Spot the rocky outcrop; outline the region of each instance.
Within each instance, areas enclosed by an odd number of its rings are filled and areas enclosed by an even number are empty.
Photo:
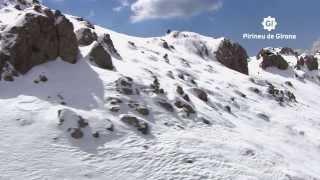
[[[287,47],[283,47],[282,49],[281,47],[280,54],[287,55],[291,55],[298,56],[298,53],[296,52],[291,48]]]
[[[89,59],[92,63],[93,62],[99,67],[103,69],[113,70],[114,68],[112,61],[112,59],[108,52],[105,49],[100,43],[96,43],[92,49],[91,50],[89,54]]]
[[[82,28],[80,29],[75,32],[76,33],[77,41],[78,39],[78,44],[82,46],[87,46],[91,44],[92,43],[97,40],[97,34],[89,28]]]
[[[304,63],[310,71],[314,70],[318,70],[318,66],[319,66],[317,58],[313,57],[315,56],[309,55],[311,56],[306,56],[303,58],[304,62]]]
[[[216,52],[216,57],[219,62],[229,68],[244,74],[248,74],[248,61],[247,63],[248,56],[246,51],[242,46],[237,43],[234,43],[229,40],[225,39],[226,40],[223,40],[218,49]]]
[[[0,8],[5,7],[3,6],[14,5],[15,9],[21,10],[32,6],[33,5],[39,4],[39,1],[37,0],[1,0],[0,3]]]
[[[124,76],[122,77],[121,77],[115,81],[116,91],[119,93],[123,95],[140,95],[140,89],[139,85],[134,82],[132,78]]]
[[[262,57],[263,61],[262,59],[261,67],[264,69],[268,68],[269,67],[275,67],[281,70],[286,70],[289,66],[288,62],[280,55],[270,51],[271,50],[266,49],[262,49],[257,56],[258,59]]]
[[[149,132],[149,125],[143,120],[131,115],[122,115],[120,118],[120,120],[126,124],[136,128],[139,131],[143,134],[148,134]]]
[[[120,59],[122,59],[121,55],[118,52],[114,45],[112,40],[110,36],[110,34],[104,34],[103,36],[99,37],[99,40],[98,41],[107,49],[110,54],[111,55],[115,58]]]
[[[2,34],[1,43],[2,50],[0,53],[0,57],[1,64],[9,63],[16,70],[23,75],[35,66],[55,59],[60,56],[64,61],[71,63],[76,63],[78,52],[78,46],[76,37],[73,31],[73,25],[67,18],[58,11],[53,11],[49,9],[40,7],[38,5],[38,10],[42,14],[29,12],[21,15],[23,19],[23,23],[9,28],[6,28]],[[2,65],[0,69],[4,69]]]

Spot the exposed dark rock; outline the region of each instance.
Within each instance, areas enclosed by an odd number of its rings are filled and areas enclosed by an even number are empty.
[[[145,116],[149,115],[150,112],[148,108],[143,106],[138,106],[138,108],[137,106],[135,110],[140,114]]]
[[[250,87],[249,90],[257,94],[261,94],[261,92],[258,88],[252,87]]]
[[[228,105],[227,105],[224,107],[227,112],[229,113],[233,112],[231,110],[231,107]]]
[[[133,109],[140,114],[145,116],[149,115],[150,111],[149,110],[146,106],[142,105],[135,101],[130,101],[128,104],[129,107]]]
[[[90,45],[92,43],[98,39],[97,35],[92,29],[88,28],[82,28],[80,29],[75,32],[76,34],[76,35],[78,42],[79,45],[86,46]]]
[[[48,80],[48,78],[44,75],[39,75],[39,81],[43,82],[47,82]]]
[[[94,62],[97,66],[103,69],[113,70],[114,68],[112,61],[112,59],[110,55],[109,54],[100,43],[96,43],[89,54],[90,61]]]
[[[72,24],[66,17],[60,14],[55,11],[55,15],[51,10],[45,9],[42,14],[26,13],[24,16],[24,23],[7,29],[2,33],[2,44],[1,61],[9,62],[18,72],[24,74],[30,70],[34,66],[56,59],[57,57],[61,57],[65,61],[72,63],[76,63],[78,52],[78,47]],[[0,67],[1,70],[4,67]]]
[[[166,53],[163,57],[164,60],[168,63],[169,63],[168,53],[167,55]]]
[[[182,87],[181,86],[177,86],[176,92],[180,95],[183,95],[184,93],[184,91]]]
[[[154,93],[159,94],[164,94],[164,89],[160,88],[160,84],[157,77],[156,76],[152,77],[154,78],[154,80],[150,87],[152,88],[150,89],[152,89]]]
[[[238,90],[233,91],[240,96],[244,98],[248,97],[245,95],[245,94]]]
[[[193,88],[192,90],[195,95],[201,100],[205,102],[208,102],[208,97],[207,93],[203,90],[198,88]]]
[[[133,81],[132,78],[128,77],[121,77],[115,82],[116,84],[116,90],[120,93],[126,95],[136,95],[134,94],[138,95],[139,93],[140,92],[136,90],[138,89],[135,89],[133,85]]]
[[[104,34],[101,38],[100,36],[98,41],[107,49],[107,50],[110,54],[111,55],[116,58],[118,59],[122,59],[121,55],[118,52],[114,45],[112,40],[110,36],[110,34]]]
[[[75,128],[71,130],[71,135],[70,133],[71,137],[72,137],[76,139],[78,139],[82,138],[84,134],[83,133],[80,128]]]
[[[259,52],[258,57],[262,57],[263,59],[262,64],[261,62],[261,66],[264,70],[265,69],[269,67],[276,67],[281,70],[286,70],[289,66],[289,65],[286,61],[281,55],[275,54],[272,52],[266,49],[263,49]]]
[[[120,111],[120,107],[118,106],[114,106],[109,109],[111,112],[119,112]]]
[[[170,50],[169,44],[164,40],[162,42],[162,47],[168,50]]]
[[[114,130],[114,125],[111,120],[107,119],[106,120],[107,124],[106,125],[106,129],[109,131],[113,132]]]
[[[192,114],[196,113],[192,106],[185,102],[178,100],[175,102],[175,106],[180,109],[182,109],[186,112],[188,116],[191,114]]]
[[[87,121],[80,116],[77,117],[79,117],[78,124],[79,128],[84,128],[88,126],[89,124]]]
[[[185,163],[189,163],[190,164],[194,163],[194,159],[186,158],[182,161]]]
[[[285,84],[291,87],[293,87],[293,85],[291,81],[286,81]]]
[[[134,42],[130,41],[128,41],[128,44],[132,47],[136,48],[136,46]]]
[[[211,122],[205,118],[203,116],[201,119],[204,124],[211,125]]]
[[[119,119],[123,122],[127,124],[136,128],[137,128],[137,130],[144,134],[148,134],[149,132],[149,127],[147,123],[143,120],[131,115],[121,115],[123,116]]]
[[[73,24],[64,16],[58,13],[60,11],[56,11],[55,18],[56,16],[55,24],[57,29],[58,39],[58,56],[60,56],[63,60],[72,64],[76,63],[78,54],[78,45],[76,36],[74,32]]]
[[[301,67],[303,67],[305,63],[304,62],[304,58],[303,57],[299,57],[301,58],[297,61],[297,65],[295,65],[299,68],[297,69],[301,69]]]
[[[292,49],[293,48],[284,47],[282,49],[281,47],[280,54],[287,55],[292,55],[296,56],[299,54]]]
[[[10,73],[9,72],[5,72],[4,74],[3,72],[3,79],[6,81],[10,81],[10,82],[14,81],[13,75]]]
[[[173,107],[170,103],[165,100],[158,100],[157,103],[166,110],[170,112],[174,112],[174,108]]]
[[[189,94],[185,94],[181,97],[188,102],[190,102],[191,101],[188,95]]]
[[[316,57],[309,55],[311,56],[305,56],[304,58],[304,62],[309,70],[311,71],[314,70],[318,70],[318,62],[317,58],[314,58]]]
[[[95,138],[99,138],[100,137],[100,133],[98,131],[96,132],[91,135]]]
[[[261,113],[258,113],[257,116],[263,120],[267,122],[270,122],[270,117],[265,114]]]
[[[274,54],[274,53],[267,49],[261,49],[257,55],[256,56],[257,59],[260,59],[261,57],[268,56]]]
[[[283,105],[283,103],[288,102],[297,102],[295,95],[290,91],[286,90],[281,90],[275,87],[274,85],[270,84],[269,85],[269,86],[267,90],[268,94],[272,95],[276,101],[278,101],[280,105]]]
[[[244,153],[243,155],[248,156],[254,156],[255,154],[254,150],[250,149],[247,149]]]
[[[247,63],[248,56],[246,51],[242,46],[237,43],[233,43],[229,40],[223,40],[218,49],[216,52],[216,57],[219,62],[229,68],[244,74],[248,74],[248,61]]]
[[[110,103],[112,105],[117,105],[122,103],[123,101],[120,99],[116,97],[109,97],[109,99],[108,97],[106,101]]]

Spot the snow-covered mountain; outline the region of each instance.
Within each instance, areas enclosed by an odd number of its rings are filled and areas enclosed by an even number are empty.
[[[163,37],[142,38],[125,35],[90,23],[82,18],[62,14],[31,1],[28,5],[11,1],[0,8],[0,66],[1,70],[0,93],[0,138],[0,179],[126,179],[267,179],[295,180],[306,179],[320,179],[320,93],[320,80],[317,56],[298,54],[289,48],[266,48],[260,51],[257,57],[248,57],[245,51],[240,45],[225,38],[213,38],[190,32],[168,31]]]

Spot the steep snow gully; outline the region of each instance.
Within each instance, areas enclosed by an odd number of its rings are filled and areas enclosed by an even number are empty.
[[[58,11],[47,8],[36,1],[14,0],[5,0],[0,5],[0,138],[0,180],[45,179],[110,179],[114,180],[153,179],[231,179],[252,180],[256,179],[303,180],[320,180],[320,78],[318,67],[319,54],[299,54],[289,48],[263,48],[256,57],[248,57],[244,48],[228,39],[208,37],[190,32],[169,31],[162,37],[143,38],[128,36],[94,25],[82,18],[63,14]]]

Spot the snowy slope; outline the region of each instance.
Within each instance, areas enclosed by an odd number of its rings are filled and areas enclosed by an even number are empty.
[[[228,69],[215,60],[215,52],[223,38],[216,39],[189,32],[172,32],[162,37],[145,38],[133,37],[95,26],[95,31],[98,35],[109,34],[122,59],[112,58],[115,71],[103,70],[88,62],[88,53],[92,45],[80,48],[82,57],[75,65],[58,60],[35,67],[25,75],[16,78],[14,82],[0,81],[0,138],[0,179],[120,179],[246,179],[287,179],[320,179],[320,113],[317,109],[320,105],[319,83],[306,79],[302,80],[294,76],[293,63],[286,72],[271,68],[265,71],[259,67],[261,60],[251,57],[249,64],[249,76]],[[85,131],[87,134],[81,139],[73,139],[64,127],[59,126],[58,111],[65,108],[73,111],[85,118],[89,124]],[[160,99],[173,103],[180,98],[176,91],[177,86],[181,86],[190,99],[196,113],[188,117],[182,109],[175,108],[174,112],[168,112],[155,102]],[[120,117],[127,114],[134,115],[142,119],[150,125],[150,135],[144,135],[120,121]],[[270,83],[278,89],[294,92],[297,102],[285,102],[281,104],[266,92]],[[124,76],[133,78],[133,86],[140,90],[140,94],[124,95],[117,91],[115,81]],[[148,108],[151,113],[145,117],[129,107],[130,101],[134,101]],[[196,87],[207,91],[209,102],[204,102],[195,96],[191,90]],[[156,76],[165,93],[161,95],[151,92],[149,88]],[[119,112],[110,112],[111,105],[108,100],[111,96],[122,100]],[[204,45],[208,47],[209,56],[203,58],[196,53]],[[73,17],[69,16],[76,30],[84,25]],[[49,78],[47,82],[33,83],[41,74]],[[14,18],[15,12],[1,16],[6,12],[1,12],[0,18]],[[175,48],[169,50],[162,47],[163,40]],[[89,135],[96,131],[101,132],[98,139]],[[105,131],[111,121],[115,131]],[[288,56],[285,60],[294,63],[296,57]],[[310,73],[318,74],[318,70]],[[204,122],[205,118],[211,125]]]

